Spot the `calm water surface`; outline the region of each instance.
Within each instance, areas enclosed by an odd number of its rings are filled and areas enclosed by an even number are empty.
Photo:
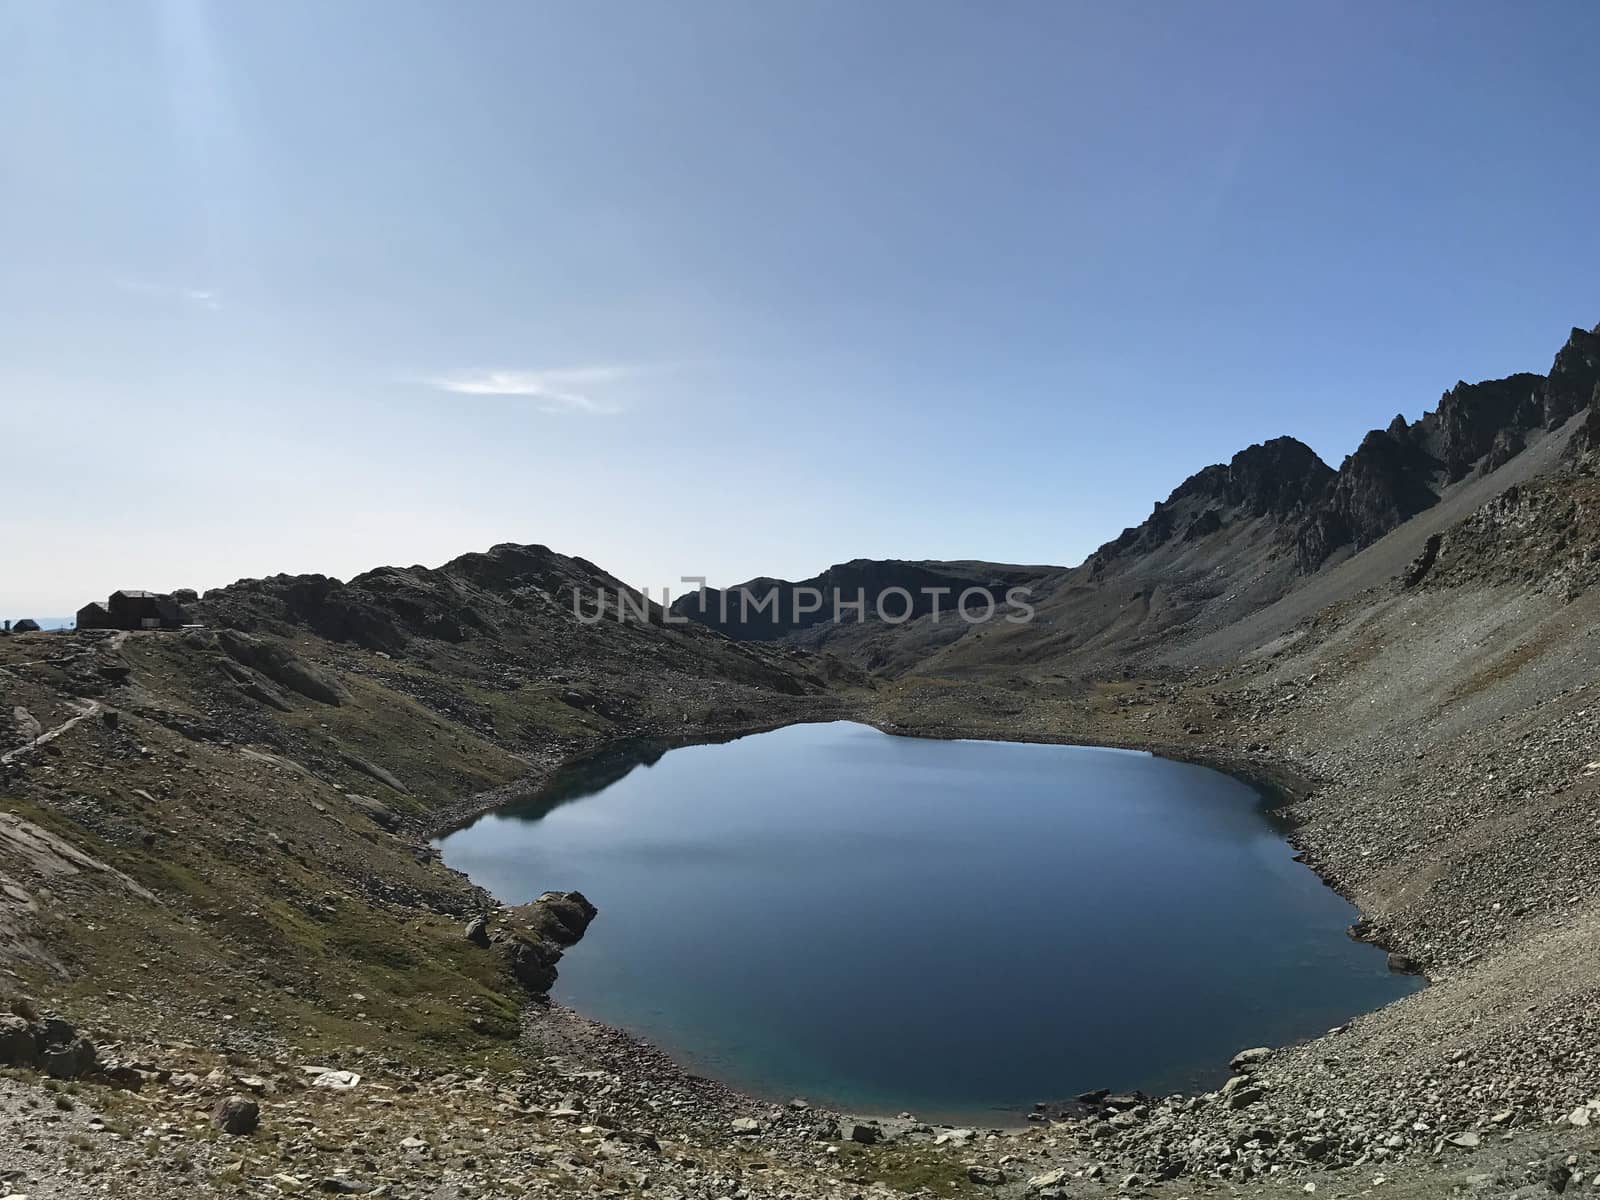
[[[775,1099],[799,1095],[848,1107],[997,1122],[1033,1103],[1093,1088],[1191,1090],[1219,1083],[1238,1048],[1304,1038],[1414,989],[1417,981],[1387,973],[1383,952],[1345,936],[1356,911],[1297,862],[1248,785],[1207,769],[1131,752],[1072,747],[898,738],[853,723],[796,726],[731,742],[672,749],[649,764],[616,757],[567,774],[539,799],[486,817],[443,840],[444,859],[507,903],[525,902],[548,888],[581,889],[601,910],[584,941],[563,959],[555,997],[588,1014],[639,1033],[704,1072]]]

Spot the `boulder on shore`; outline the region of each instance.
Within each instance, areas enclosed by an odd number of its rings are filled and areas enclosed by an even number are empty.
[[[597,909],[579,891],[566,892],[550,891],[542,894],[530,904],[522,906],[517,911],[535,932],[563,946],[570,946],[580,940],[597,913]]]
[[[882,1130],[876,1125],[864,1123],[851,1123],[843,1126],[843,1135],[847,1140],[860,1144],[869,1145],[878,1143],[882,1138]]]
[[[1271,1047],[1255,1047],[1242,1050],[1233,1056],[1229,1064],[1230,1070],[1236,1073],[1249,1071],[1271,1056],[1272,1051]]]

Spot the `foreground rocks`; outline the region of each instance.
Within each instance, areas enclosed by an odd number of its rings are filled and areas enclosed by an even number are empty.
[[[0,1185],[10,1193],[71,1198],[109,1193],[152,1197],[211,1195],[375,1194],[411,1200],[497,1196],[608,1197],[639,1192],[673,1198],[743,1196],[747,1200],[814,1200],[845,1195],[889,1199],[900,1191],[859,1177],[866,1163],[842,1155],[838,1119],[809,1107],[765,1106],[677,1070],[650,1048],[613,1042],[613,1034],[595,1029],[594,1060],[584,1062],[565,1053],[531,1054],[524,1069],[494,1074],[424,1071],[355,1051],[338,1066],[217,1054],[170,1045],[141,1045],[131,1051],[148,1081],[140,1096],[93,1084],[69,1094],[35,1071],[0,1078]],[[578,1051],[588,1023],[562,1015],[542,1034]],[[332,1075],[345,1087],[321,1086]],[[952,1161],[953,1178],[967,1169]]]
[[[96,1045],[79,1035],[72,1025],[56,1018],[32,1019],[26,1014],[31,1006],[19,1005],[25,1012],[0,1015],[0,1066],[35,1068],[55,1079],[75,1079],[96,1074],[100,1067]]]

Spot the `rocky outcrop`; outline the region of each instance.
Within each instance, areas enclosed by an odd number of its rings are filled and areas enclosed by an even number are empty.
[[[384,768],[348,751],[341,751],[339,757],[347,765],[359,771],[375,781],[403,795],[408,794],[408,789],[393,773]]]
[[[1578,411],[1590,404],[1600,381],[1600,324],[1590,330],[1573,327],[1567,342],[1557,354],[1542,389],[1542,417],[1546,428],[1556,428]]]
[[[1570,473],[1509,487],[1448,531],[1435,551],[1436,561],[1418,578],[1428,586],[1518,583],[1534,591],[1573,597],[1600,583],[1600,482],[1588,462],[1578,462]]]
[[[259,703],[282,712],[293,712],[293,706],[284,694],[264,677],[247,666],[230,658],[219,658],[218,663],[219,669],[238,685],[241,692]]]
[[[1580,459],[1600,449],[1600,382],[1594,388],[1593,398],[1582,422],[1575,431],[1565,450],[1566,456],[1570,459]]]
[[[17,738],[24,742],[32,741],[43,733],[45,727],[23,706],[13,706],[13,725]]]
[[[1438,501],[1430,483],[1440,464],[1410,436],[1400,417],[1388,429],[1369,432],[1355,453],[1347,457],[1323,500],[1317,505],[1297,535],[1298,556],[1302,571],[1315,570],[1338,548],[1348,545],[1359,550]]]
[[[16,1013],[0,1016],[0,1066],[35,1068],[56,1079],[74,1079],[94,1075],[99,1067],[98,1051],[93,1043],[80,1035],[71,1024],[56,1018],[33,1019]]]
[[[598,912],[582,893],[550,891],[544,893],[531,904],[524,906],[517,911],[529,928],[563,946],[572,946],[580,940]]]
[[[1438,408],[1405,429],[1405,438],[1441,465],[1448,483],[1466,477],[1475,462],[1491,452],[1499,439],[1505,461],[1513,439],[1520,450],[1522,431],[1537,425],[1541,409],[1540,389],[1546,380],[1535,373],[1521,373],[1507,378],[1473,384],[1459,382],[1441,397]]]
[[[1521,429],[1502,429],[1496,434],[1488,452],[1479,464],[1479,474],[1488,474],[1502,467],[1526,448],[1526,439]]]
[[[355,810],[384,830],[392,832],[399,828],[400,822],[398,815],[386,805],[376,799],[353,793],[347,793],[345,798]]]
[[[1431,570],[1435,563],[1442,544],[1443,536],[1437,532],[1428,537],[1423,549],[1407,568],[1401,577],[1402,588],[1411,588],[1423,581]]]
[[[501,928],[492,929],[489,917],[478,915],[468,922],[464,936],[468,942],[500,954],[513,977],[533,995],[546,995],[557,979],[557,967],[565,949],[580,941],[598,910],[580,893],[575,892],[546,892],[529,904],[507,910]]]
[[[557,965],[563,953],[560,948],[517,933],[501,933],[492,943],[503,957],[511,974],[529,993],[537,996],[548,994],[558,976]]]
[[[233,660],[260,673],[278,685],[315,701],[337,707],[349,699],[349,694],[333,676],[301,660],[286,644],[225,629],[218,633],[219,646]]]

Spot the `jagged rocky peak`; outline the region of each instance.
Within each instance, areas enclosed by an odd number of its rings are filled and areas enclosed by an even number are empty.
[[[1297,553],[1302,571],[1313,571],[1338,549],[1351,544],[1358,550],[1438,500],[1430,485],[1439,465],[1414,435],[1412,426],[1398,432],[1394,423],[1386,430],[1371,430],[1354,453],[1346,458],[1321,501],[1315,505],[1296,535]]]
[[[1555,359],[1548,376],[1528,372],[1478,383],[1459,382],[1442,396],[1437,408],[1413,423],[1398,415],[1385,430],[1370,431],[1356,452],[1346,459],[1323,500],[1316,505],[1296,537],[1300,569],[1313,572],[1344,546],[1359,550],[1438,501],[1441,491],[1476,470],[1482,474],[1502,467],[1524,449],[1529,432],[1557,428],[1600,396],[1600,325],[1590,332],[1575,327]]]
[[[1460,479],[1494,446],[1497,435],[1506,430],[1524,430],[1538,426],[1542,416],[1541,388],[1546,378],[1534,373],[1520,373],[1509,377],[1472,384],[1461,381],[1442,395],[1438,406],[1407,429],[1409,440],[1435,461],[1449,483]]]
[[[1546,429],[1558,427],[1574,414],[1590,404],[1600,386],[1600,323],[1590,330],[1573,327],[1566,343],[1556,355],[1543,389],[1543,418]]]
[[[1191,542],[1220,530],[1238,520],[1270,516],[1286,521],[1301,513],[1324,492],[1334,473],[1309,446],[1287,435],[1245,448],[1225,464],[1210,465],[1183,481],[1165,500],[1157,503],[1148,519],[1100,548],[1093,560],[1101,565],[1126,553],[1147,553],[1175,537]]]
[[[1246,448],[1234,456],[1229,465],[1226,493],[1229,500],[1254,516],[1268,515],[1290,516],[1321,496],[1334,472],[1309,446],[1292,437],[1283,436]]]
[[[1246,516],[1289,515],[1320,495],[1333,472],[1310,447],[1295,438],[1284,436],[1247,447],[1235,454],[1229,462],[1204,468],[1179,485],[1165,502],[1156,504],[1157,513],[1187,500],[1201,500],[1240,510]]]

